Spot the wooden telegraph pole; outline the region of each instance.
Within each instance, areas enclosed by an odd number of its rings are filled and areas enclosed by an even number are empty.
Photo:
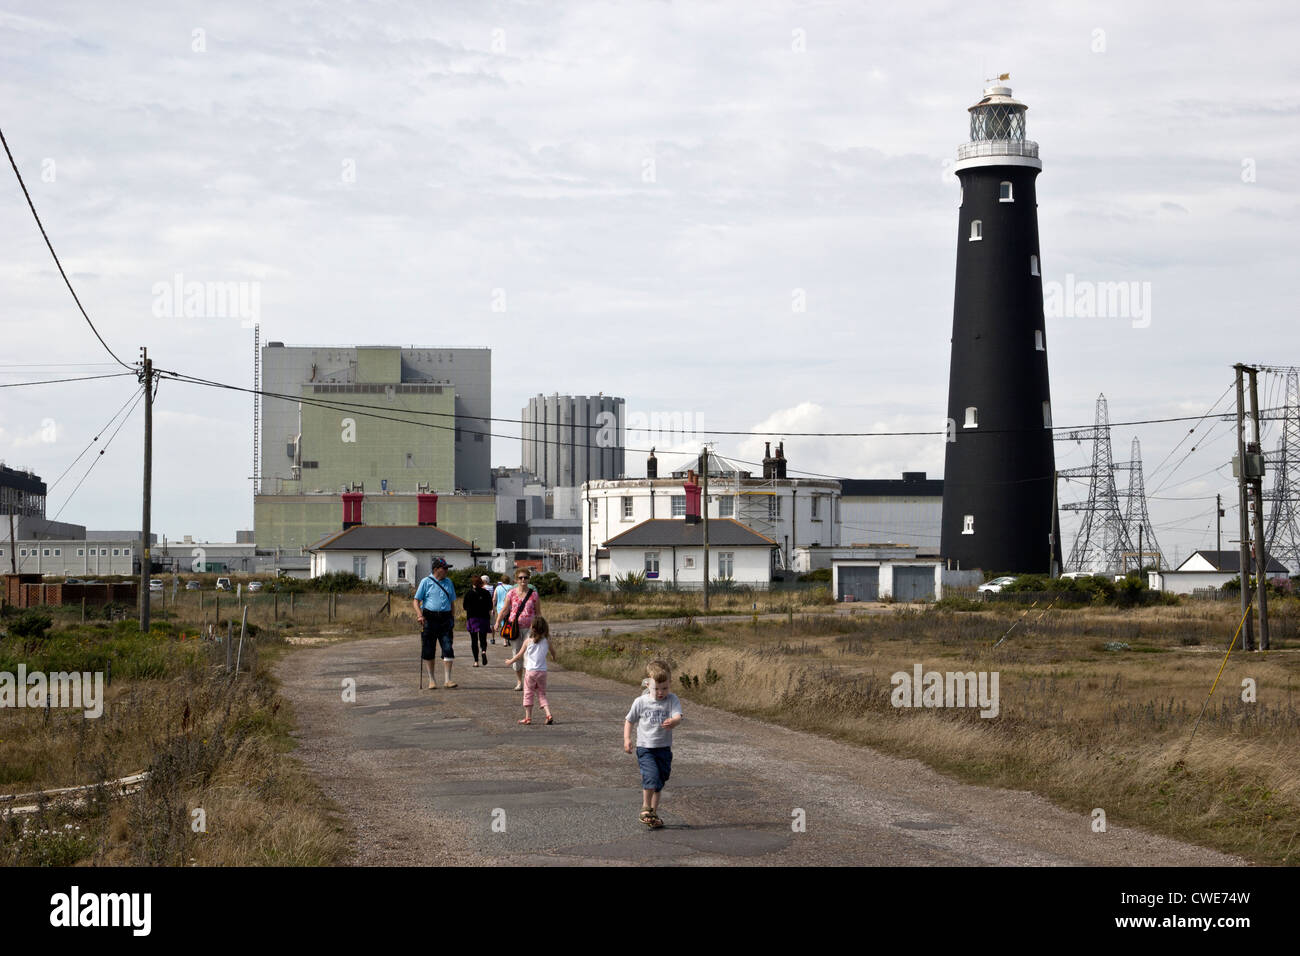
[[[143,634],[150,630],[150,592],[149,587],[151,568],[150,527],[151,501],[153,375],[152,363],[147,354],[147,348],[141,348],[142,357],[140,378],[144,386],[144,448],[143,471],[143,496],[141,538],[140,603],[140,629]]]
[[[1257,386],[1257,369],[1248,366],[1250,410],[1253,427],[1253,441],[1248,446],[1247,460],[1251,466],[1243,469],[1248,478],[1254,503],[1253,515],[1259,635],[1258,649],[1264,651],[1270,650],[1268,614],[1266,540],[1264,535],[1262,482],[1264,475],[1264,457],[1262,453]]]

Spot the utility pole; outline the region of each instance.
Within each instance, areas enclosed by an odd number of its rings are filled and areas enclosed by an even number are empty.
[[[1139,523],[1138,530],[1138,564],[1139,578],[1143,571],[1143,526]]]
[[[1222,498],[1221,494],[1216,493],[1216,511],[1217,515],[1216,524],[1216,560],[1217,558],[1217,553],[1221,551],[1222,519],[1225,513],[1222,507]]]
[[[1243,620],[1243,649],[1255,650],[1253,622],[1248,615],[1251,593],[1249,569],[1250,565],[1250,532],[1248,518],[1246,483],[1246,453],[1245,446],[1243,365],[1238,363],[1234,366],[1236,374],[1236,396],[1237,402],[1236,421],[1237,452],[1234,469],[1238,482],[1239,514],[1239,557],[1240,607]]]
[[[703,589],[703,605],[706,612],[710,609],[710,591],[709,587],[710,561],[708,528],[709,514],[708,482],[709,450],[706,444],[701,457],[702,487],[701,491],[702,501],[703,573],[704,584]]]
[[[1253,441],[1248,447],[1248,457],[1252,467],[1245,469],[1249,478],[1255,506],[1253,523],[1254,528],[1256,580],[1259,626],[1259,650],[1268,651],[1270,646],[1267,595],[1267,564],[1268,560],[1263,522],[1263,500],[1262,485],[1264,474],[1264,457],[1262,453],[1257,386],[1257,368],[1248,367],[1250,410],[1253,426]]]
[[[144,385],[144,448],[143,471],[143,497],[141,539],[140,604],[140,629],[143,634],[150,630],[150,594],[149,585],[151,568],[150,527],[151,505],[152,433],[153,368],[147,354],[147,348],[141,348],[142,357],[140,379]]]

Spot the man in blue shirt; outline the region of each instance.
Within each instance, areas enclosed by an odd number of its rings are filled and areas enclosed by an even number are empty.
[[[435,677],[435,656],[437,645],[441,645],[444,668],[444,688],[455,688],[459,686],[451,680],[454,655],[453,649],[455,590],[453,583],[446,579],[449,566],[443,558],[434,558],[431,573],[422,580],[414,596],[414,606],[423,623],[422,630],[422,657],[428,676],[428,689],[437,689]]]

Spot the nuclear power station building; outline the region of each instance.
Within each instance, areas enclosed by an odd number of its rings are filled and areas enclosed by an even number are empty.
[[[951,568],[1006,572],[1056,573],[1060,566],[1059,528],[1054,490],[1054,453],[1043,303],[1035,182],[1042,167],[1036,143],[1026,138],[1026,105],[1013,98],[1010,87],[998,85],[985,89],[983,98],[970,109],[970,141],[958,148],[955,172],[961,185],[940,552]]]

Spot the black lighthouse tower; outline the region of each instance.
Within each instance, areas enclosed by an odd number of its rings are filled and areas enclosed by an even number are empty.
[[[1037,143],[1026,139],[1025,105],[1013,98],[1009,87],[995,84],[970,110],[970,142],[959,146],[955,171],[961,185],[942,520],[941,554],[953,568],[1044,574],[1060,571],[1060,548],[1054,485],[1054,453],[1042,291],[1035,182],[1041,167]]]

